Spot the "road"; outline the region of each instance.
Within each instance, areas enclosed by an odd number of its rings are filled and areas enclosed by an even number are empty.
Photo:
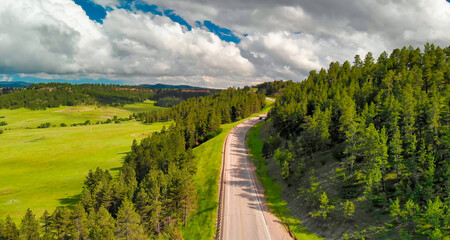
[[[280,223],[280,221],[269,212],[265,203],[263,191],[254,173],[255,168],[249,159],[248,152],[246,146],[246,135],[249,129],[259,121],[259,117],[267,116],[264,114],[241,123],[231,130],[225,142],[223,164],[224,169],[223,184],[223,195],[222,199],[223,203],[222,226],[220,239],[231,240],[241,240],[288,239],[292,239],[289,234]]]

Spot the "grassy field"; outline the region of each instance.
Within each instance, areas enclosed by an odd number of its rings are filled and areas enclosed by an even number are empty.
[[[265,190],[265,200],[272,213],[280,219],[284,225],[288,227],[297,239],[303,239],[307,240],[312,239],[314,240],[319,239],[323,239],[316,235],[307,231],[302,225],[300,220],[292,216],[286,202],[282,199],[281,195],[282,185],[270,176],[268,174],[264,158],[262,156],[262,152],[263,142],[259,139],[260,128],[262,123],[259,123],[248,132],[247,143],[251,157],[257,169],[258,178]]]
[[[130,150],[133,139],[140,139],[170,123],[142,124],[133,120],[115,124],[93,125],[70,127],[54,127],[42,129],[25,129],[29,126],[36,127],[39,121],[55,123],[63,122],[68,123],[102,120],[115,115],[124,117],[133,112],[145,111],[151,108],[155,108],[151,102],[129,105],[119,108],[108,107],[98,108],[90,106],[73,107],[80,110],[73,111],[68,107],[63,107],[41,111],[34,111],[22,109],[14,110],[0,110],[0,116],[4,116],[8,124],[6,128],[12,127],[0,136],[0,218],[10,214],[16,221],[22,217],[28,207],[39,216],[45,209],[52,210],[57,206],[73,203],[77,196],[81,192],[84,179],[89,170],[99,167],[111,170],[114,174],[122,164],[121,158]],[[10,125],[9,119],[16,119]],[[27,120],[31,117],[35,120]]]
[[[198,240],[203,239],[212,239],[215,232],[215,221],[217,213],[218,201],[218,184],[220,172],[222,156],[222,150],[225,138],[229,131],[235,126],[241,122],[245,121],[245,119],[235,123],[222,125],[223,131],[217,136],[194,149],[194,153],[197,158],[197,173],[195,179],[198,189],[199,199],[197,203],[197,211],[190,217],[189,217],[187,226],[182,229],[183,239],[194,239]],[[260,112],[251,116],[252,117],[269,111],[273,103],[266,100],[266,107]]]
[[[0,113],[1,121],[5,121],[9,124],[4,127],[0,127],[0,129],[35,128],[42,123],[50,122],[53,125],[58,125],[62,123],[69,125],[73,123],[81,123],[87,120],[89,120],[94,123],[98,121],[104,121],[109,118],[113,118],[115,115],[120,118],[127,117],[133,113],[149,111],[155,109],[165,109],[160,107],[154,106],[155,101],[147,101],[142,103],[137,103],[121,106],[123,107],[97,106],[64,106],[56,108],[49,108],[45,110],[31,110],[23,108],[13,110],[5,109],[0,109]]]

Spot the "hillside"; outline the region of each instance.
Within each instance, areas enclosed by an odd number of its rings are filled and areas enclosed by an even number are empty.
[[[158,83],[156,84],[144,84],[138,85],[139,87],[151,89],[205,89],[207,88],[203,88],[187,85],[173,85]]]
[[[357,55],[352,63],[332,62],[328,70],[312,71],[306,81],[288,86],[275,104],[267,124],[262,127],[261,136],[264,140],[263,155],[269,159],[269,173],[284,183],[283,195],[292,211],[309,229],[328,239],[444,239],[449,237],[450,202],[449,193],[449,151],[450,147],[448,122],[450,118],[450,69],[449,65],[450,47],[442,48],[427,44],[423,50],[410,48],[395,49],[391,54],[383,53],[375,60],[370,52],[363,60]]]
[[[16,88],[27,87],[31,85],[31,83],[25,82],[16,81],[8,82],[1,82],[0,80],[0,88]]]

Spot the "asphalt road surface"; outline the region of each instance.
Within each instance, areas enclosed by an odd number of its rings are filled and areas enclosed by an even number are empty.
[[[238,125],[232,130],[228,136],[224,150],[224,202],[222,232],[221,238],[227,240],[244,240],[285,239],[292,239],[288,233],[280,223],[280,221],[269,212],[264,201],[263,189],[258,182],[254,172],[255,168],[249,159],[248,152],[246,146],[246,134],[251,127],[260,121],[259,117],[265,117],[265,114],[250,119]]]

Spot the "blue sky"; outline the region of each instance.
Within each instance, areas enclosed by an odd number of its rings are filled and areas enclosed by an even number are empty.
[[[96,21],[100,23],[103,23],[103,20],[106,16],[106,8],[105,10],[102,6],[95,3],[89,0],[74,0],[74,2],[83,8],[83,9],[89,17],[92,20]]]
[[[140,0],[135,1],[131,0],[127,1],[122,0],[118,6],[115,7],[126,9],[132,11],[141,11],[145,13],[156,15],[163,15],[168,17],[174,22],[186,27],[187,30],[192,30],[192,26],[183,18],[179,15],[172,9],[161,9],[156,5],[152,5]],[[217,35],[221,40],[229,42],[239,43],[240,39],[229,29],[221,27],[208,20],[197,20],[197,27],[203,27],[213,33]],[[96,21],[102,23],[104,18],[106,17],[107,11],[112,9],[106,9],[103,7],[90,0],[74,0],[75,3],[82,7],[91,20]]]

